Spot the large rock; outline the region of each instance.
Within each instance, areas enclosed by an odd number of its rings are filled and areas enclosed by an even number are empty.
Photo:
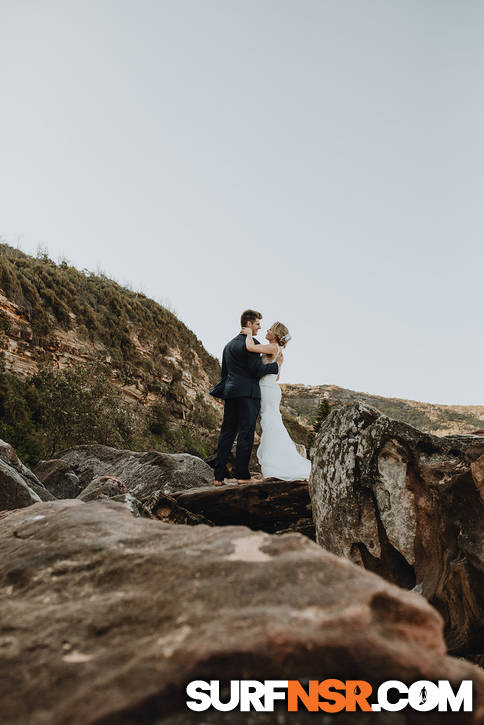
[[[167,454],[156,451],[140,452],[121,450],[106,446],[94,444],[76,446],[61,453],[58,458],[69,466],[69,471],[77,476],[82,490],[98,476],[113,476],[120,479],[132,494],[149,507],[155,505],[158,492],[169,494],[175,491],[206,485],[213,482],[213,472],[209,465],[199,458],[188,454]]]
[[[57,499],[70,498],[75,498],[82,492],[83,488],[77,476],[71,467],[64,461],[60,459],[41,460],[34,468],[34,473],[41,482]]]
[[[267,479],[260,482],[239,485],[231,484],[217,487],[213,486],[173,493],[173,496],[179,505],[193,513],[202,515],[217,525],[244,525],[254,530],[260,530],[270,533],[278,533],[296,531],[314,539],[315,535],[307,481],[282,481],[274,479]]]
[[[342,558],[335,557],[300,534],[271,535],[241,527],[174,526],[130,516],[121,504],[67,500],[43,503],[7,514],[0,528],[0,697],[3,722],[13,725],[159,725],[166,723],[314,723],[314,714],[280,712],[279,716],[228,712],[191,713],[186,707],[185,683],[195,679],[326,679],[367,679],[374,688],[383,680],[450,679],[455,689],[464,678],[474,680],[474,712],[452,714],[454,723],[479,723],[484,716],[484,674],[477,666],[446,656],[441,617],[420,595],[402,590]],[[397,713],[380,713],[379,722],[385,725],[412,725],[418,713],[410,709]],[[338,722],[363,725],[371,722],[367,713],[354,712],[339,718]],[[423,716],[427,725],[438,725],[443,714],[432,710]],[[319,722],[330,723],[332,716],[321,716]]]
[[[0,510],[9,510],[26,507],[40,501],[55,500],[54,496],[48,492],[32,472],[21,462],[12,446],[0,439]]]
[[[119,479],[112,476],[99,476],[89,483],[77,498],[86,502],[102,499],[107,499],[128,493],[128,487]]]
[[[436,437],[381,415],[377,411],[362,404],[351,404],[331,413],[324,423],[315,443],[312,471],[309,487],[318,542],[326,549],[360,564],[397,584],[420,592],[437,608],[444,618],[449,649],[456,654],[474,655],[484,652],[484,504],[482,498],[484,439],[471,436]]]
[[[131,493],[128,492],[123,494],[118,494],[108,498],[100,497],[100,499],[91,499],[94,500],[107,501],[120,502],[133,516],[140,517],[155,518],[147,508]]]
[[[93,480],[82,492],[78,497],[78,499],[87,503],[94,501],[118,501],[124,504],[133,516],[145,516],[152,519],[151,512],[134,496],[128,490],[125,484],[115,477],[109,476],[100,476]]]

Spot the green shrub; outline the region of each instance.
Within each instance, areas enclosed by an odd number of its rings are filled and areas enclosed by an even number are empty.
[[[62,449],[75,445],[90,443],[97,443],[119,447],[125,445],[132,436],[129,410],[110,380],[108,367],[100,363],[89,365],[76,364],[64,370],[58,371],[44,365],[32,380],[38,392],[41,406],[39,425],[42,430],[48,457],[52,457]]]
[[[6,334],[10,333],[11,329],[11,325],[10,318],[8,314],[1,310],[0,311],[0,332],[6,333]]]
[[[327,417],[331,411],[331,405],[327,399],[323,398],[320,403],[318,409],[315,419],[313,423],[312,430],[308,438],[308,449],[310,450],[314,444],[316,438],[321,429],[322,424]]]
[[[148,425],[150,432],[162,439],[167,435],[169,431],[170,415],[167,407],[163,402],[158,402],[151,405],[147,411]]]

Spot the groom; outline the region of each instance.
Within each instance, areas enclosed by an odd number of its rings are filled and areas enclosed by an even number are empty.
[[[238,433],[235,466],[235,476],[239,484],[249,483],[253,481],[250,476],[248,466],[252,448],[257,418],[260,410],[260,396],[259,379],[267,374],[277,374],[279,370],[278,363],[263,364],[260,355],[246,350],[246,334],[241,332],[225,346],[222,359],[222,379],[210,393],[216,397],[220,397],[225,400],[223,420],[218,445],[214,473],[215,477],[214,486],[223,485],[225,468],[235,437]],[[248,309],[241,314],[241,328],[250,327],[255,338],[260,327],[261,313]]]

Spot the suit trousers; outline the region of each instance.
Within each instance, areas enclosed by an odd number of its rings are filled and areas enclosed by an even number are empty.
[[[234,474],[236,478],[245,480],[251,478],[248,466],[253,444],[256,423],[261,403],[260,399],[247,397],[237,397],[225,399],[224,415],[218,444],[214,470],[215,480],[219,481],[223,480],[227,461],[235,439],[238,432]]]

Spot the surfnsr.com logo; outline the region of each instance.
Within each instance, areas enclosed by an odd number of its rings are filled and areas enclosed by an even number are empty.
[[[221,695],[220,680],[193,680],[186,686],[187,706],[192,711],[204,711],[210,708],[221,711],[239,710],[245,713],[252,710],[273,713],[276,701],[287,701],[287,711],[295,712],[301,709],[331,713],[346,711],[398,711],[408,707],[418,711],[472,711],[472,680],[462,680],[455,693],[449,680],[440,680],[436,683],[428,680],[419,680],[408,686],[397,680],[387,680],[378,687],[375,698],[369,702],[373,689],[369,682],[361,680],[341,680],[337,679],[311,680],[304,685],[297,680],[262,680],[230,680],[229,694]]]

